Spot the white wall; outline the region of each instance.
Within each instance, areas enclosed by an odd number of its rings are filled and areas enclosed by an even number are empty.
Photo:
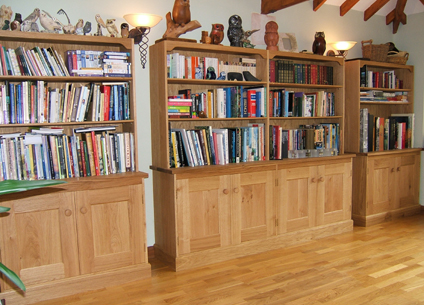
[[[421,69],[417,69],[415,88],[420,97],[415,99],[417,104],[422,102],[423,96],[423,56],[421,52],[424,43],[422,30],[424,21],[423,14],[408,17],[408,22],[406,26],[401,25],[398,34],[392,35],[392,27],[385,24],[385,17],[375,16],[367,21],[363,21],[363,13],[351,11],[341,18],[339,14],[339,7],[327,5],[322,6],[316,13],[312,8],[312,0],[310,0],[270,15],[276,17],[280,32],[296,33],[299,51],[305,49],[311,51],[315,31],[324,31],[327,42],[341,40],[352,40],[360,42],[348,53],[348,58],[362,57],[360,40],[372,39],[377,44],[394,41],[400,50],[408,50],[411,54],[409,64],[421,64]],[[124,22],[123,15],[128,13],[147,12],[160,15],[164,17],[168,11],[172,11],[174,1],[170,0],[140,1],[129,0],[122,2],[109,0],[93,1],[74,0],[70,2],[66,1],[40,0],[32,2],[25,0],[3,0],[2,4],[12,7],[12,11],[21,13],[23,18],[30,14],[36,6],[65,22],[65,17],[55,13],[61,8],[65,10],[73,23],[80,18],[91,22],[95,29],[95,14],[99,13],[104,20],[108,18],[116,18],[117,25]],[[234,14],[240,15],[243,21],[243,26],[245,30],[251,29],[251,13],[260,13],[260,0],[197,0],[191,2],[191,12],[192,20],[197,20],[202,24],[201,28],[181,36],[181,38],[189,38],[199,40],[202,30],[211,31],[211,23],[223,23],[226,32],[228,25],[228,18]],[[136,61],[137,105],[138,131],[140,170],[151,174],[149,167],[151,163],[150,138],[149,89],[149,66],[144,71]],[[152,179],[148,178],[146,182],[146,195],[148,246],[154,245],[153,201]],[[149,37],[151,44],[162,36],[166,29],[166,23],[164,20],[151,30]],[[417,138],[422,139],[422,116],[423,108],[421,103],[415,109],[420,112],[417,116]],[[229,45],[228,39],[224,38],[223,45]],[[417,145],[423,145],[421,140]]]

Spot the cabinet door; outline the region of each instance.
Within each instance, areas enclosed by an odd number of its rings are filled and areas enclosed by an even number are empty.
[[[134,185],[104,189],[82,191],[76,192],[77,222],[79,252],[81,273],[84,274],[108,270],[146,262],[147,256],[144,250],[145,240],[144,228],[145,224],[144,205],[144,193],[143,184]]]
[[[346,162],[344,163],[328,164],[318,166],[318,176],[316,180],[318,185],[317,190],[317,206],[316,225],[322,225],[351,219],[352,186],[352,162]]]
[[[310,166],[308,167],[302,167],[283,169],[279,170],[278,200],[277,200],[278,234],[304,229],[314,226],[316,221],[316,206],[317,186],[318,182],[317,175],[317,166]]]
[[[176,201],[177,233],[178,255],[230,245],[231,243],[230,227],[231,203],[231,179],[227,174],[222,176],[215,176],[185,179],[177,180]]]
[[[5,195],[5,201],[1,201],[3,206],[11,207],[10,213],[1,218],[2,249],[1,262],[16,272],[27,286],[61,279],[79,275],[77,236],[75,222],[75,213],[72,193],[56,193],[40,194],[35,191],[30,191],[21,194]]]
[[[275,221],[274,198],[275,171],[263,171],[257,172],[238,174],[232,176],[232,226],[233,244],[238,244],[246,241],[255,240],[262,240],[272,235],[275,235],[275,229],[276,225]]]
[[[419,154],[408,154],[396,158],[395,164],[396,176],[396,200],[393,205],[393,209],[403,208],[419,204],[419,171],[420,167]]]
[[[370,157],[368,161],[367,186],[367,200],[366,215],[370,215],[390,211],[394,205],[396,192],[395,191],[397,187],[395,183],[396,181],[396,175],[395,162],[393,157],[383,157],[380,156],[376,157]]]

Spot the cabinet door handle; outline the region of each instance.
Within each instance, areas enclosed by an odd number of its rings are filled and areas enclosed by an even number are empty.
[[[393,167],[391,170],[392,174],[395,170]]]
[[[80,211],[82,214],[86,214],[87,212],[87,208],[83,207],[80,209]]]
[[[233,189],[234,193],[238,193],[239,191],[239,189],[237,188],[235,188]]]
[[[322,178],[321,176],[318,181],[321,182],[325,181],[324,180],[323,176]]]
[[[224,189],[223,192],[226,196],[229,192],[228,189]]]
[[[315,177],[314,177],[312,178],[311,179],[311,183],[315,183]]]
[[[400,167],[397,167],[397,171],[399,172],[400,171]]]
[[[72,211],[68,209],[65,210],[65,215],[67,216],[71,216],[72,215]]]

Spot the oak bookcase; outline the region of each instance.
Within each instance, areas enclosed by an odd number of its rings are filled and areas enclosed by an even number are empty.
[[[145,220],[144,180],[148,175],[138,171],[137,151],[135,153],[136,171],[109,175],[66,179],[67,183],[56,187],[51,187],[2,196],[0,205],[10,207],[9,215],[1,217],[0,228],[1,262],[19,274],[28,290],[23,294],[3,276],[0,297],[11,304],[26,304],[137,280],[151,276],[151,269],[147,259]],[[55,50],[65,58],[66,51],[75,49],[105,51],[124,51],[130,53],[130,62],[134,63],[133,46],[133,39],[53,34],[0,31],[0,45],[14,49],[20,46],[30,49],[36,46],[47,48],[53,46]],[[0,81],[18,82],[43,80],[56,85],[67,82],[80,84],[110,82],[130,82],[130,102],[131,116],[129,120],[96,122],[86,121],[82,122],[29,124],[9,124],[0,126],[0,133],[26,132],[32,127],[62,127],[67,134],[72,134],[73,128],[94,126],[115,125],[117,132],[134,132],[136,142],[136,113],[134,68],[132,68],[132,77],[75,77],[0,76]]]
[[[353,162],[353,188],[352,215],[355,225],[368,226],[400,217],[416,214],[420,212],[421,208],[419,204],[420,156],[421,149],[412,148],[376,151],[361,154],[360,145],[360,109],[368,108],[368,112],[376,116],[386,118],[393,114],[414,113],[414,66],[362,60],[346,61],[346,95],[345,150],[358,155]],[[369,71],[378,72],[393,71],[397,78],[403,81],[403,89],[392,89],[361,86],[361,70],[365,65]],[[378,90],[391,93],[400,91],[407,92],[408,102],[400,102],[360,101],[360,91]]]
[[[342,144],[339,156],[297,159],[269,160],[269,126],[275,124],[288,128],[297,128],[301,124],[318,124],[328,122],[340,123],[342,137],[344,122],[344,61],[339,58],[302,54],[203,44],[173,40],[160,40],[149,49],[152,141],[155,229],[155,256],[168,263],[177,271],[279,248],[351,230],[353,226],[351,215],[352,178],[351,174],[353,154],[345,154]],[[299,117],[219,118],[167,118],[167,96],[176,95],[179,90],[190,88],[194,91],[241,85],[247,87],[265,86],[266,92],[274,88],[289,88],[295,91],[329,90],[336,95],[336,114],[331,117]],[[190,129],[200,125],[210,125],[214,128],[246,126],[250,123],[261,123],[265,125],[265,161],[260,161],[191,167],[170,168],[168,134],[170,128],[181,128]],[[241,58],[256,59],[256,77],[261,81],[239,81],[167,78],[167,55],[174,52],[188,56],[214,57],[224,61],[237,61]],[[299,63],[328,65],[334,68],[334,85],[324,85],[269,83],[269,59],[289,59]]]

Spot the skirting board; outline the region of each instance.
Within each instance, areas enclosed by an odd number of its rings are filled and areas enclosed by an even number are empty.
[[[353,220],[346,220],[340,222],[282,234],[278,236],[270,237],[265,240],[257,240],[245,242],[241,244],[217,248],[181,255],[180,257],[174,258],[162,252],[160,248],[155,246],[154,252],[156,258],[171,266],[176,271],[186,270],[232,259],[260,253],[292,246],[327,237],[351,231],[353,230]]]
[[[20,291],[11,290],[0,293],[0,299],[5,299],[7,304],[31,304],[42,301],[63,297],[93,290],[103,289],[102,288],[124,284],[130,282],[136,281],[151,277],[151,266],[147,263],[137,265],[100,273],[77,276],[41,284],[29,286],[24,294]]]
[[[390,211],[376,214],[367,216],[355,215],[352,214],[352,218],[354,222],[354,225],[358,226],[362,226],[366,227],[393,220],[399,218],[406,217],[418,214],[423,210],[421,205],[415,205],[417,206],[408,207]]]

